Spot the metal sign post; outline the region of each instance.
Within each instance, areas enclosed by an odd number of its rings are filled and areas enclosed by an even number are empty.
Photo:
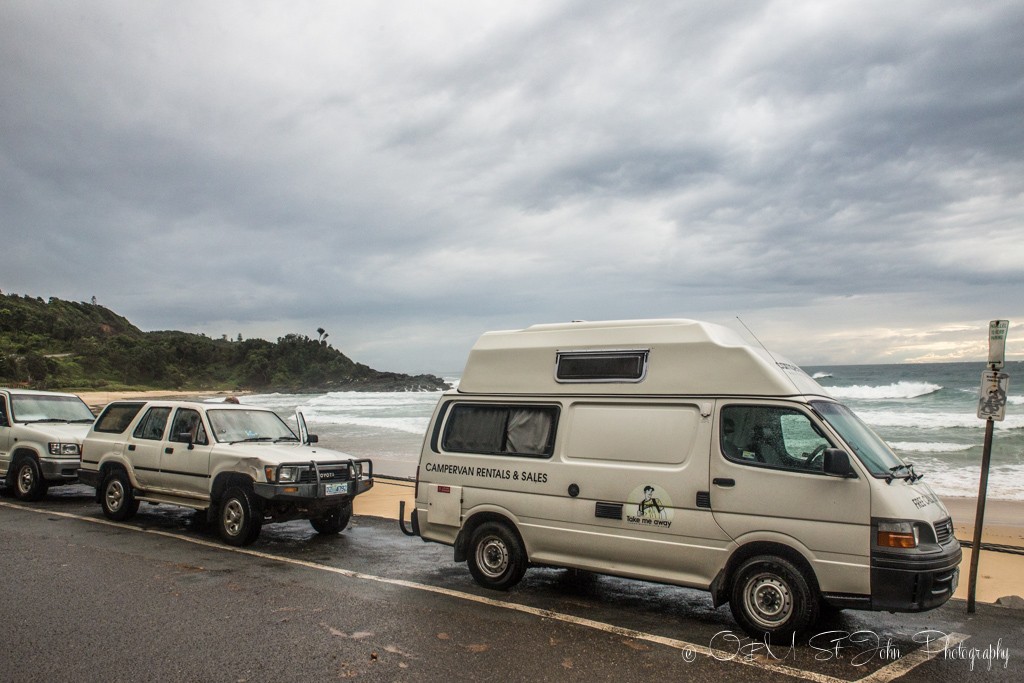
[[[989,331],[989,348],[988,369],[982,374],[977,415],[986,422],[978,497],[973,536],[967,602],[967,612],[971,614],[975,613],[975,604],[977,576],[981,547],[994,426],[994,421],[1003,421],[1005,414],[1009,376],[999,371],[1004,367],[1005,345],[1009,324],[1007,320],[995,320],[990,322]]]

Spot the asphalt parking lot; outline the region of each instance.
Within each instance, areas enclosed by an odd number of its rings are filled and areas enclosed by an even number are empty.
[[[143,504],[138,515],[124,525],[105,520],[86,486],[56,488],[38,504],[0,498],[0,575],[4,576],[0,615],[4,630],[0,677],[4,681],[72,680],[239,681],[364,679],[375,680],[643,680],[846,681],[901,681],[1024,680],[1024,612],[982,604],[972,616],[960,600],[924,614],[844,613],[821,625],[809,640],[783,643],[753,642],[739,631],[726,607],[713,610],[709,596],[699,591],[556,569],[531,569],[522,583],[507,594],[479,589],[463,565],[452,562],[450,549],[403,536],[392,520],[357,516],[346,531],[335,537],[318,536],[305,521],[266,526],[257,543],[242,549],[228,547],[184,509]]]

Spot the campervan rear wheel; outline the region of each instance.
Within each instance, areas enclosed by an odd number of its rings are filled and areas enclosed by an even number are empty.
[[[819,613],[819,600],[806,576],[795,564],[781,557],[766,555],[753,557],[745,562],[736,573],[732,586],[730,605],[734,618],[749,635],[756,638],[770,637],[777,640],[786,640],[816,621]]]
[[[486,522],[478,527],[472,535],[468,564],[469,570],[477,583],[486,588],[498,590],[507,590],[517,584],[524,575],[527,565],[526,554],[516,533],[505,524],[498,522]]]

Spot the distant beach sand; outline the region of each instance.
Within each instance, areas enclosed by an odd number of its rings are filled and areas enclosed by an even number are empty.
[[[1024,556],[983,550],[979,563],[977,594],[977,601],[991,603],[1005,596],[1024,596]],[[1024,548],[1024,501],[988,500],[986,504],[983,543]],[[356,498],[355,513],[397,519],[400,500],[406,501],[406,515],[410,513],[415,503],[412,484],[379,480],[369,493]],[[233,395],[244,396],[246,392],[199,392],[191,393],[170,390],[141,392],[85,392],[77,394],[97,413],[110,401],[132,399],[172,399],[205,400],[223,398]],[[968,541],[972,541],[977,503],[976,498],[956,497],[943,497],[942,499],[954,522],[956,538]],[[964,548],[960,584],[955,596],[966,599],[972,550]]]
[[[225,398],[229,396],[242,396],[250,392],[215,391],[205,392],[185,392],[177,390],[154,390],[152,391],[110,391],[76,392],[79,397],[97,414],[110,402],[122,400],[163,399],[195,400],[200,401],[211,399]]]

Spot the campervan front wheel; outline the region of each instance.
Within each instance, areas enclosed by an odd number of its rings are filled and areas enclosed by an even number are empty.
[[[468,567],[475,581],[483,587],[498,590],[507,590],[519,582],[524,574],[527,566],[526,555],[516,533],[500,522],[486,522],[478,527],[472,534],[470,552],[468,558]]]
[[[750,558],[737,571],[732,586],[730,607],[735,619],[748,634],[756,638],[769,637],[785,640],[817,621],[819,601],[807,578],[795,564],[781,557],[766,555]]]

